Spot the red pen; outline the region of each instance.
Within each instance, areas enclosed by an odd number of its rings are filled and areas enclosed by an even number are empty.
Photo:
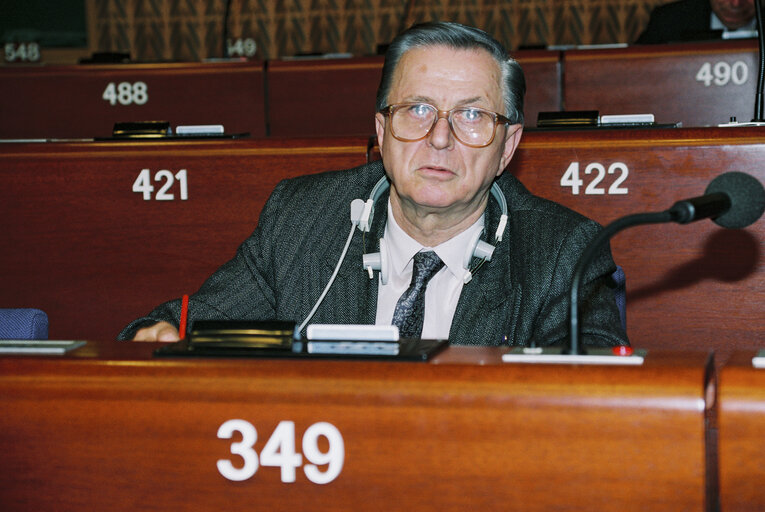
[[[180,319],[179,334],[180,340],[184,340],[186,333],[186,329],[188,313],[189,296],[185,293],[182,298],[182,303]]]

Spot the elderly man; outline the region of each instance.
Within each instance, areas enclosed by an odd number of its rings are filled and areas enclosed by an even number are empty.
[[[567,293],[574,264],[599,227],[593,222],[557,204],[533,196],[510,173],[503,173],[522,137],[524,74],[499,43],[482,31],[453,23],[428,23],[412,27],[394,40],[388,49],[377,99],[376,129],[383,160],[354,169],[301,177],[279,183],[263,210],[256,230],[240,247],[235,257],[215,272],[189,300],[189,319],[276,319],[307,323],[398,325],[403,338],[447,338],[454,344],[507,345],[552,345],[567,339]],[[591,266],[584,281],[581,324],[582,342],[594,346],[609,346],[628,343],[616,308],[610,275],[616,268],[606,248]],[[168,302],[125,328],[119,338],[146,341],[178,340],[179,300]],[[355,236],[349,221],[349,209],[365,232]],[[355,198],[367,200],[367,208],[350,207]],[[336,267],[336,280],[324,290]]]

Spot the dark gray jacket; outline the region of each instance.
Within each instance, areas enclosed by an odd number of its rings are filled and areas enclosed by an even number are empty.
[[[710,21],[712,12],[709,0],[681,0],[655,7],[651,12],[648,24],[636,41],[637,44],[655,44],[708,39],[710,34]]]
[[[367,199],[374,185],[385,174],[380,161],[353,169],[299,177],[279,183],[261,213],[259,224],[251,236],[240,246],[234,258],[218,269],[190,299],[189,324],[195,319],[222,319],[289,320],[301,323],[325,287],[341,253],[350,228],[350,203],[354,198]],[[482,345],[528,345],[532,338],[542,346],[565,341],[568,330],[568,291],[573,267],[586,244],[599,231],[599,225],[557,204],[532,195],[514,176],[506,172],[497,180],[508,201],[509,223],[503,239],[497,246],[491,261],[485,263],[463,289],[450,330],[450,343]],[[370,279],[362,266],[363,244],[361,232],[357,230],[336,280],[311,322],[318,323],[374,324],[376,311],[378,278]],[[585,344],[605,346],[628,343],[617,313],[610,276],[615,268],[609,249],[605,249],[589,269],[581,297],[582,340]],[[178,326],[180,311],[179,299],[163,304],[144,317],[133,322],[120,333],[120,339],[130,339],[138,328],[163,319]],[[388,192],[378,198],[371,232],[365,236],[366,252],[376,252],[385,227]],[[490,198],[486,219],[487,233],[495,232],[501,211],[497,203]]]

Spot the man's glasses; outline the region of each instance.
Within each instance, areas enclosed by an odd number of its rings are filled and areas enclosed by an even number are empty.
[[[452,133],[460,142],[470,147],[478,148],[488,146],[494,140],[497,124],[511,124],[510,120],[504,116],[495,112],[480,108],[467,106],[454,108],[448,111],[438,110],[435,106],[425,103],[402,103],[387,106],[379,111],[384,115],[388,116],[390,120],[391,132],[394,138],[404,142],[413,142],[421,140],[429,135],[440,118],[446,118]]]

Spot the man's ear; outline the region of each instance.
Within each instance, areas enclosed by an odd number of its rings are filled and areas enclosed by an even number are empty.
[[[384,115],[380,113],[375,113],[375,126],[377,138],[378,145],[381,155],[383,149],[385,129],[385,121],[386,119]]]
[[[500,165],[497,174],[498,177],[509,164],[515,151],[520,143],[523,127],[521,124],[507,126],[507,131],[505,135],[504,148],[500,161]]]

